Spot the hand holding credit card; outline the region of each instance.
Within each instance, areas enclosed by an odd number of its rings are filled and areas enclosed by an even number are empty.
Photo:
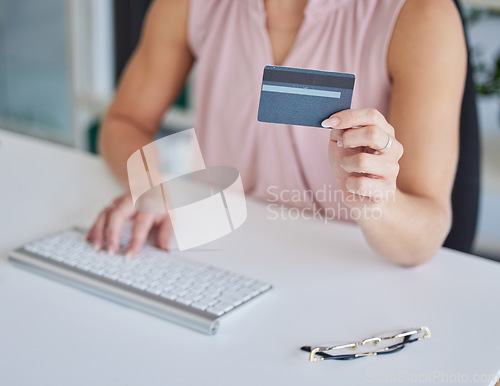
[[[263,122],[287,124],[303,126],[322,127],[321,122],[333,114],[351,107],[351,103],[355,79],[353,74],[274,66],[266,66],[264,70],[258,114],[258,121]]]

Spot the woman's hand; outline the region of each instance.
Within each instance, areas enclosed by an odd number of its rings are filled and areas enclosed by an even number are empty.
[[[322,123],[323,127],[332,127],[329,149],[330,165],[338,180],[343,193],[344,203],[351,208],[358,208],[377,205],[377,203],[394,199],[396,191],[396,182],[399,171],[399,161],[403,153],[403,146],[396,140],[394,128],[390,125],[379,111],[374,109],[351,109],[342,111],[331,116]]]
[[[130,244],[124,257],[131,258],[137,255],[146,241],[150,231],[155,227],[157,228],[156,241],[157,247],[166,250],[172,233],[172,227],[168,215],[156,213],[146,213],[138,211],[135,208],[130,194],[126,194],[115,199],[111,205],[102,210],[95,222],[87,234],[87,240],[93,244],[95,250],[101,250],[106,249],[109,254],[113,254],[117,252],[119,248],[120,238],[123,226],[127,221],[133,219],[134,223],[131,240]]]

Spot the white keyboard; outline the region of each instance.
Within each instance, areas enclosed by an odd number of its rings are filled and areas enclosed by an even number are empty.
[[[238,307],[271,288],[270,284],[208,265],[188,260],[178,253],[168,253],[150,246],[145,246],[142,252],[133,260],[127,260],[121,255],[110,256],[104,251],[97,252],[85,241],[83,231],[76,229],[70,229],[28,244],[11,253],[9,257],[11,261],[23,267],[69,283],[127,305],[208,334],[214,334],[218,327],[218,318]],[[126,240],[122,240],[122,247],[126,244]]]

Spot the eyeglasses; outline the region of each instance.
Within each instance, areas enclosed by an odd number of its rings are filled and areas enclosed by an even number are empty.
[[[421,327],[421,328],[399,333],[392,336],[380,337],[374,337],[363,340],[359,342],[329,347],[315,347],[305,346],[300,349],[310,353],[308,360],[312,362],[322,360],[349,360],[364,357],[391,354],[402,350],[406,345],[423,339],[427,339],[431,337],[431,333],[429,327]],[[326,351],[337,350],[337,352],[346,351],[346,353],[341,353],[333,355],[326,353]],[[359,351],[353,353],[352,351]]]

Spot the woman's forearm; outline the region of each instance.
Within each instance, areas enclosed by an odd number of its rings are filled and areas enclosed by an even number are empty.
[[[101,127],[101,132],[99,140],[99,150],[115,176],[128,189],[127,161],[132,153],[153,141],[153,134],[141,129],[138,123],[133,122],[129,118],[122,116],[118,116],[108,113]]]
[[[99,143],[100,151],[114,173],[123,184],[127,185],[127,160],[132,153],[153,141],[159,125],[164,114],[175,101],[182,88],[194,62],[187,36],[189,11],[189,0],[169,0],[167,1],[153,1],[148,11],[138,45],[127,64],[110,108],[103,122]]]
[[[415,196],[396,190],[395,196],[391,199],[381,203],[379,208],[381,216],[367,216],[358,221],[368,242],[377,253],[396,263],[406,266],[412,266],[424,263],[432,258],[444,241],[450,229],[451,223],[451,208],[441,204],[429,198]]]

